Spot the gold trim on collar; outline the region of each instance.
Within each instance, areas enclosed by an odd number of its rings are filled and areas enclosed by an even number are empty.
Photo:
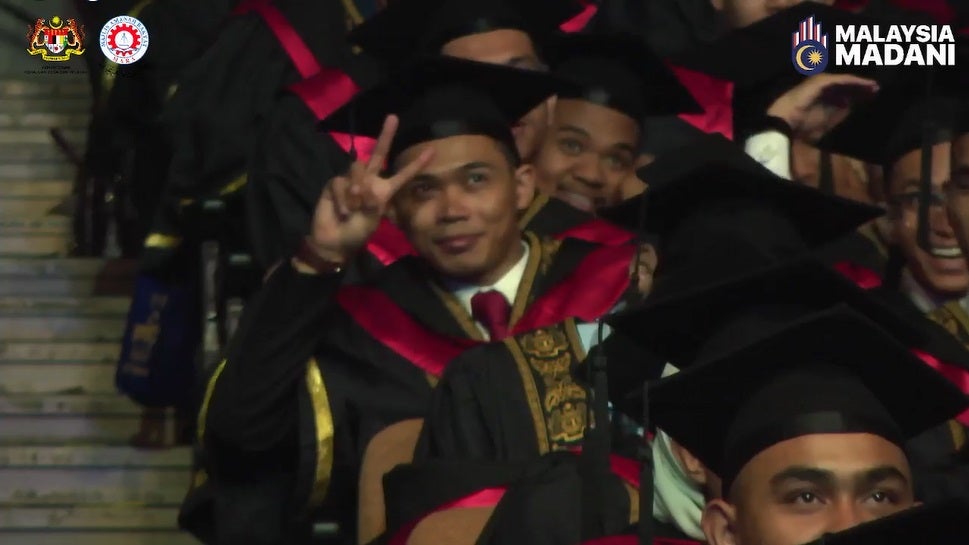
[[[470,338],[478,341],[485,342],[488,340],[477,326],[473,318],[463,306],[456,296],[439,286],[437,283],[432,281],[431,284],[432,289],[461,328]]]
[[[512,329],[522,317],[530,301],[530,297],[543,255],[542,241],[533,233],[525,231],[523,235],[529,248],[529,254],[527,263],[518,287],[509,318],[509,328]]]
[[[538,193],[533,199],[529,207],[524,210],[518,222],[520,228],[525,229],[527,225],[531,223],[531,222],[541,209],[546,205],[550,198],[549,196],[541,193]]]
[[[334,459],[334,424],[327,392],[319,367],[315,358],[308,360],[305,383],[310,397],[313,410],[316,435],[316,463],[313,487],[309,501],[306,507],[308,511],[314,509],[322,503],[326,496],[330,482]]]

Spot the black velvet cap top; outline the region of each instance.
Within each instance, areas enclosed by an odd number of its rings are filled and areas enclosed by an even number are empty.
[[[348,103],[321,122],[321,129],[375,137],[379,135],[386,117],[391,114],[399,115],[399,126],[388,157],[390,162],[402,151],[416,144],[457,135],[482,135],[490,137],[506,145],[512,154],[517,154],[511,128],[515,121],[557,91],[562,85],[555,77],[540,72],[446,57],[435,57],[419,61],[393,75],[380,85],[361,92]]]
[[[969,399],[954,385],[916,357],[890,335],[850,308],[839,305],[820,312],[804,313],[802,309],[784,305],[768,305],[750,309],[733,317],[705,342],[700,351],[700,363],[649,386],[651,421],[691,452],[724,481],[725,494],[746,464],[757,454],[781,442],[806,435],[867,433],[877,435],[901,447],[908,439],[963,412],[969,405]],[[764,339],[763,331],[781,320],[788,325]],[[757,339],[745,345],[743,339]]]

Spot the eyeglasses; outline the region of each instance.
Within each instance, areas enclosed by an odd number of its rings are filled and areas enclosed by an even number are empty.
[[[889,202],[894,206],[907,210],[917,210],[922,202],[922,192],[918,191],[912,191],[903,193],[890,197]],[[934,191],[930,193],[929,206],[944,206],[947,199],[947,194],[939,191]]]

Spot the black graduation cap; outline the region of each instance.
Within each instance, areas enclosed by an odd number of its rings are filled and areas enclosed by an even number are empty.
[[[661,236],[659,272],[678,268],[704,250],[715,253],[725,251],[722,241],[726,238],[757,248],[774,256],[791,256],[839,238],[884,213],[882,209],[830,194],[779,177],[720,134],[704,135],[691,144],[662,156],[636,173],[650,188],[641,195],[600,211],[600,216],[633,231],[641,225],[646,231]]]
[[[881,87],[881,91],[867,101],[855,106],[850,114],[840,123],[829,131],[818,143],[819,148],[858,159],[871,164],[888,167],[904,154],[920,149],[927,140],[932,145],[949,140],[960,119],[960,113],[966,106],[962,99],[966,89],[956,87],[957,77],[953,71],[942,71],[932,75],[930,71],[908,66],[918,74]],[[931,130],[925,131],[927,124]]]
[[[516,120],[558,90],[560,82],[550,75],[528,70],[439,56],[422,60],[400,71],[381,84],[358,94],[348,103],[321,122],[321,129],[375,137],[379,135],[387,115],[398,114],[400,123],[388,157],[390,161],[401,151],[421,142],[459,135],[485,135],[505,144],[511,153],[517,153],[510,127]]]
[[[965,541],[965,523],[969,516],[969,501],[963,498],[953,498],[918,506],[835,533],[826,535],[806,545],[909,545],[917,543],[921,545],[951,545]]]
[[[703,112],[701,108],[672,72],[641,37],[628,33],[605,34],[560,34],[550,47],[548,56],[554,72],[569,83],[559,94],[559,98],[573,98],[585,100],[617,110],[642,123],[646,115],[666,115]]]
[[[872,433],[903,447],[905,441],[957,415],[969,406],[969,399],[944,377],[913,355],[893,337],[850,308],[842,305],[806,315],[799,309],[775,305],[751,309],[732,318],[705,342],[698,364],[648,387],[651,421],[691,452],[723,480],[727,493],[738,473],[754,456],[777,443],[808,434],[849,433]],[[788,325],[764,339],[761,333],[781,316]],[[789,319],[800,313],[800,319]]]
[[[417,54],[437,54],[446,43],[459,37],[501,29],[516,29],[528,33],[534,41],[542,42],[543,38],[555,32],[560,25],[581,12],[583,5],[571,0],[397,0],[353,30],[348,35],[348,40],[371,55],[395,65]]]
[[[938,143],[951,140],[957,129],[957,123],[964,119],[965,71],[950,67],[907,67],[905,75],[884,86],[875,97],[855,107],[850,115],[825,135],[818,144],[818,148],[851,157],[889,169],[901,156],[920,149],[923,157],[930,157],[932,147]],[[923,248],[929,247],[928,213],[931,202],[931,161],[923,161],[920,180],[919,243]]]
[[[686,50],[672,57],[672,61],[679,66],[705,73],[718,78],[735,82],[739,87],[752,88],[772,83],[781,84],[777,88],[794,86],[806,77],[797,72],[792,64],[793,34],[799,31],[802,21],[814,16],[814,23],[822,25],[822,33],[829,35],[829,54],[833,54],[835,25],[869,25],[877,23],[875,19],[812,1],[799,3],[748,26],[730,31],[717,39]],[[874,77],[882,73],[877,67],[839,66],[830,61],[824,71],[828,73],[845,72]]]
[[[649,297],[640,305],[610,316],[607,320],[611,327],[646,347],[653,353],[682,369],[695,363],[701,345],[730,316],[748,307],[766,304],[798,306],[806,310],[820,310],[839,304],[846,304],[892,334],[899,342],[911,347],[924,347],[929,340],[907,317],[897,313],[889,306],[812,257],[805,257],[774,264],[747,253],[745,247],[740,246],[711,261],[707,267],[696,266],[657,279]],[[783,327],[784,323],[774,323],[773,328]]]

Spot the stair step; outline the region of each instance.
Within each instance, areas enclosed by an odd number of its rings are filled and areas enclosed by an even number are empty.
[[[77,317],[86,316],[104,316],[124,317],[127,313],[130,303],[130,299],[126,297],[88,297],[0,296],[0,317],[8,315],[27,316],[73,316]]]
[[[7,237],[0,234],[0,257],[43,257],[66,256],[68,252],[70,242],[66,235],[58,236],[38,236],[27,238]]]
[[[69,232],[72,223],[70,218],[55,216],[32,219],[4,218],[0,219],[0,232],[9,236],[17,234],[32,235],[60,234]]]
[[[0,296],[13,295],[26,295],[87,296],[94,294],[109,294],[130,295],[138,265],[136,260],[113,259],[109,260],[95,259],[49,259],[29,258],[0,258]]]
[[[12,419],[16,417],[53,417],[114,416],[121,417],[139,415],[141,410],[137,405],[125,397],[117,394],[64,394],[60,395],[40,394],[24,394],[8,393],[0,396],[0,414],[6,419]]]
[[[51,276],[59,277],[64,276],[92,276],[100,274],[116,276],[133,276],[137,270],[138,264],[137,260],[131,259],[72,258],[68,259],[22,259],[0,258],[0,278],[4,275]]]
[[[38,128],[34,127],[28,128],[21,128],[6,128],[0,129],[0,144],[48,144],[53,145],[53,141],[48,128]],[[78,149],[82,149],[86,142],[87,134],[86,129],[76,128],[67,128],[62,131],[65,139],[73,145],[78,147]]]
[[[55,113],[50,113],[46,112],[42,113],[26,113],[22,115],[13,117],[13,127],[38,128],[86,129],[90,121],[91,117],[87,110],[82,113],[71,112]]]
[[[68,507],[50,508],[46,507],[10,508],[0,510],[0,528],[23,530],[46,529],[78,529],[145,530],[168,530],[177,528],[178,507],[139,507],[105,506],[103,507]]]
[[[17,275],[19,276],[0,276],[0,296],[15,295],[60,295],[68,297],[88,297],[94,295],[101,296],[110,294],[130,296],[134,289],[134,279],[130,276],[76,276],[70,277]]]
[[[17,80],[13,79],[0,81],[0,96],[7,97],[23,97],[27,99],[38,97],[63,97],[58,100],[67,100],[91,96],[91,86],[86,78],[71,78],[66,81],[54,83],[47,81],[40,81],[36,79],[26,80]]]
[[[145,450],[126,446],[99,446],[90,445],[73,447],[51,446],[12,446],[0,447],[0,467],[44,469],[57,468],[89,469],[100,468],[149,468],[190,469],[192,455],[190,447],[181,447],[166,449]]]
[[[4,425],[0,427],[0,445],[30,445],[95,444],[124,445],[139,429],[139,416],[73,416],[69,415],[51,416],[40,416],[4,416]]]
[[[68,160],[62,151],[52,141],[42,144],[31,144],[11,143],[0,148],[0,160],[12,162],[28,163],[35,162],[67,162]],[[0,114],[0,127],[11,128],[16,118],[8,114]]]
[[[37,342],[12,340],[4,342],[0,340],[0,365],[6,362],[23,363],[38,362],[42,363],[53,362],[115,362],[120,352],[120,345],[116,342]]]
[[[0,276],[0,296],[15,295],[54,295],[82,297],[96,295],[121,295],[130,296],[134,287],[134,279],[129,276],[76,276],[72,277],[17,275],[19,276]],[[0,239],[0,246],[4,241]]]
[[[64,545],[68,543],[72,545],[201,545],[198,541],[188,534],[176,531],[90,531],[65,533],[52,530],[3,532],[0,528],[0,541],[5,545]]]
[[[190,483],[191,472],[186,469],[101,468],[84,470],[69,468],[8,469],[0,468],[0,479],[5,484],[0,490],[0,502],[33,505],[109,504],[123,502],[151,505],[176,505],[183,499]]]
[[[70,391],[107,394],[116,393],[115,380],[116,364],[112,362],[103,363],[95,362],[48,363],[35,361],[18,363],[0,362],[0,390],[20,394],[43,394]]]
[[[26,96],[24,97],[6,97],[0,98],[0,113],[14,116],[18,116],[28,113],[60,114],[85,115],[89,114],[92,102],[90,98],[82,96],[78,97],[57,97]]]
[[[0,340],[12,339],[23,340],[120,340],[124,332],[125,320],[121,315],[103,316],[20,316],[0,315]]]
[[[50,196],[34,197],[6,197],[0,196],[0,217],[17,218],[37,218],[50,214],[60,203],[64,201],[65,197]]]
[[[31,180],[4,180],[0,179],[0,195],[7,197],[27,196],[38,197],[46,196],[65,197],[72,193],[73,182],[71,178],[45,180],[41,179]]]

